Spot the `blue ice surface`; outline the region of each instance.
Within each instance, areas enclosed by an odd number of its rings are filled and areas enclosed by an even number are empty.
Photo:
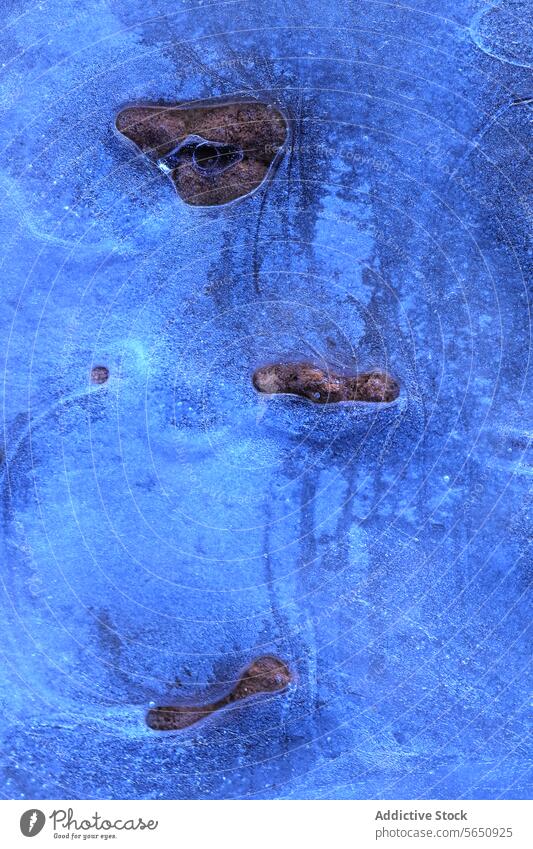
[[[0,149],[3,378],[2,738],[3,796],[14,798],[523,798],[531,792],[531,752],[527,732],[531,650],[530,555],[531,431],[531,257],[526,220],[532,175],[528,155],[532,86],[524,2],[505,3],[498,13],[481,0],[413,0],[408,6],[362,0],[242,2],[102,0],[3,3]],[[181,202],[169,181],[116,134],[113,119],[125,103],[196,100],[247,95],[275,104],[290,115],[290,146],[272,180],[252,196],[227,207],[197,210]],[[319,407],[289,396],[260,397],[250,385],[254,368],[280,357],[307,359],[349,369],[386,368],[401,381],[402,395],[393,405]],[[280,656],[294,671],[289,691],[240,703],[182,734],[157,734],[144,724],[149,704],[199,702],[228,689],[251,658],[270,653]],[[109,382],[94,386],[88,373],[98,363],[110,368]]]

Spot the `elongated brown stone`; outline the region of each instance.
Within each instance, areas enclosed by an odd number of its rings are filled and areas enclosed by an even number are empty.
[[[308,362],[285,362],[271,364],[260,367],[253,374],[253,384],[257,391],[268,394],[291,394],[300,396],[318,404],[336,403],[341,401],[390,402],[399,396],[399,387],[397,382],[385,372],[375,371],[348,376],[337,374]]]
[[[164,731],[181,730],[191,726],[215,712],[222,709],[230,704],[258,694],[278,692],[284,690],[290,682],[292,677],[287,665],[279,658],[272,656],[265,656],[255,659],[243,673],[233,689],[226,695],[214,702],[198,706],[181,705],[175,706],[161,706],[150,709],[147,714],[146,719],[147,724],[151,729]]]
[[[288,134],[287,122],[280,111],[273,107],[256,101],[239,101],[190,106],[184,104],[131,106],[121,110],[116,119],[116,128],[129,139],[165,173],[171,178],[180,197],[189,204],[199,206],[221,205],[249,194],[259,187],[280,155]]]

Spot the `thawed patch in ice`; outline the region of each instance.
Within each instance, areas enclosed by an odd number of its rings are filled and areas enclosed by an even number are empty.
[[[261,186],[281,157],[288,133],[287,123],[280,111],[271,106],[255,101],[238,101],[189,106],[185,104],[165,105],[146,105],[127,107],[118,114],[116,124],[118,131],[132,142],[172,180],[181,199],[193,206],[215,206],[222,205],[249,195]]]
[[[384,372],[376,371],[354,375],[338,374],[307,362],[284,362],[259,367],[253,374],[253,384],[257,391],[266,394],[289,394],[299,396],[318,404],[327,404],[351,401],[385,403],[395,401],[399,394],[399,387],[396,381]]]
[[[230,692],[215,701],[200,706],[186,705],[153,707],[148,712],[146,719],[147,724],[152,730],[165,731],[183,730],[230,705],[257,695],[284,691],[291,681],[291,674],[285,663],[277,657],[265,656],[256,659],[248,666]]]

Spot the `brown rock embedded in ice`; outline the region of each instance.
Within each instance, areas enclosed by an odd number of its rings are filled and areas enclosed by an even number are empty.
[[[99,365],[93,367],[91,371],[91,382],[98,384],[102,384],[106,382],[109,377],[109,369],[105,366]]]
[[[147,724],[151,729],[163,731],[182,730],[193,725],[215,712],[222,709],[228,705],[262,693],[280,692],[288,686],[292,679],[290,671],[285,663],[277,657],[271,656],[264,656],[255,659],[243,673],[233,689],[226,695],[214,702],[205,705],[195,706],[182,705],[174,706],[161,706],[150,709],[147,714],[146,719]]]
[[[126,107],[116,117],[116,128],[170,176],[181,198],[189,204],[199,206],[221,205],[249,194],[259,187],[270,171],[284,146],[288,132],[286,120],[278,109],[256,101],[240,101],[191,106],[181,105],[149,105]]]

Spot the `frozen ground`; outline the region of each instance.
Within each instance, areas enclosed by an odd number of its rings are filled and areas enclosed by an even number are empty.
[[[530,794],[531,762],[526,722],[531,639],[529,516],[531,481],[530,249],[527,240],[532,79],[527,2],[438,2],[209,2],[44,0],[3,3],[0,154],[3,366],[2,753],[4,797],[59,798],[519,798]],[[216,209],[194,209],[180,202],[169,181],[114,133],[114,117],[126,103],[249,95],[278,105],[291,117],[291,145],[272,181],[243,202]],[[315,407],[298,398],[258,396],[250,383],[255,367],[283,355],[354,369],[386,368],[402,383],[401,397],[391,405]],[[157,734],[144,724],[149,704],[206,700],[231,688],[243,667],[260,654],[276,654],[293,670],[290,690],[239,704],[180,734]],[[92,365],[108,366],[109,382],[96,386],[88,379]]]

